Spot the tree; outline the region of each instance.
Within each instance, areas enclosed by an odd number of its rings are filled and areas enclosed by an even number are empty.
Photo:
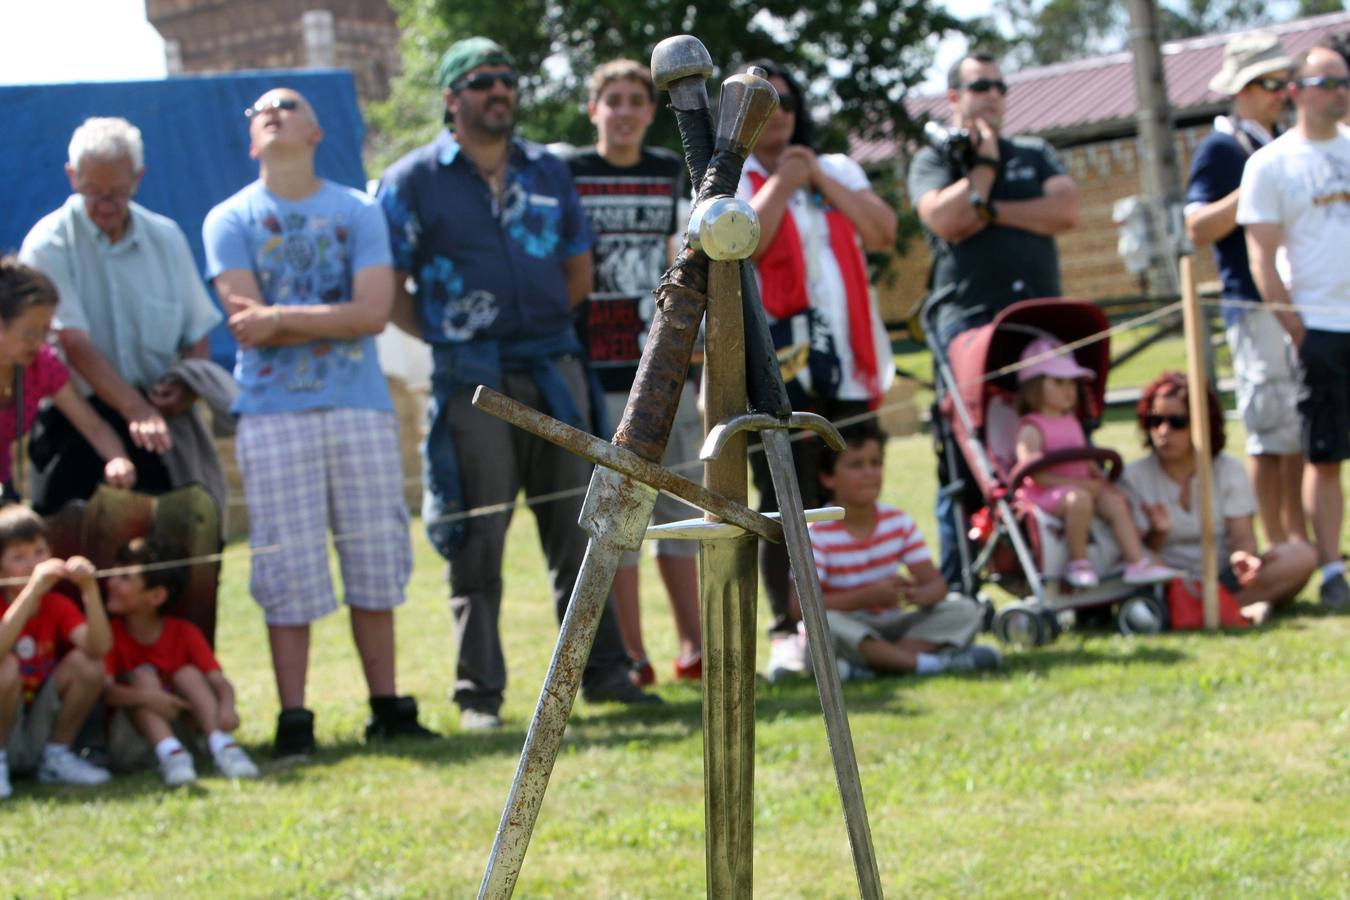
[[[754,4],[741,0],[512,0],[393,0],[403,31],[404,73],[393,83],[390,98],[368,111],[377,134],[372,143],[372,160],[376,172],[409,148],[429,140],[440,126],[442,103],[433,75],[440,55],[453,39],[476,34],[490,35],[513,54],[522,77],[521,135],[544,142],[588,143],[593,131],[584,114],[585,77],[597,63],[624,56],[646,61],[657,41],[677,33],[698,35],[720,68],[713,76],[720,80],[746,60],[765,56],[800,72],[831,149],[840,148],[849,133],[870,137],[908,133],[911,126],[902,102],[908,89],[921,81],[933,58],[933,38],[962,27],[962,21],[945,11],[937,0],[776,0]],[[651,136],[652,142],[679,147],[672,116],[659,116]],[[715,103],[717,80],[708,87]]]

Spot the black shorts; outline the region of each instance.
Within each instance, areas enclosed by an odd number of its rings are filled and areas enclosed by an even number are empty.
[[[1299,350],[1303,383],[1299,404],[1302,426],[1304,451],[1309,462],[1318,463],[1341,462],[1350,458],[1350,333],[1309,330]]]

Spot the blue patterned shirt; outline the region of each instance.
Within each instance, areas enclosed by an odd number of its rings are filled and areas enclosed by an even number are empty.
[[[462,158],[457,140],[447,129],[434,141],[406,155],[384,173],[377,196],[387,218],[395,269],[411,274],[417,287],[417,310],[425,339],[433,344],[456,343],[480,339],[515,339],[551,336],[573,328],[563,261],[591,249],[593,236],[565,164],[538,145],[512,138],[503,199],[499,204],[468,158]]]

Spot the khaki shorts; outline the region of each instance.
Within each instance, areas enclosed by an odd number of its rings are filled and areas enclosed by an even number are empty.
[[[43,684],[31,705],[25,706],[21,703],[13,729],[5,745],[10,773],[28,773],[36,770],[41,761],[43,750],[49,739],[54,722],[61,707],[61,703],[55,679],[49,677]]]
[[[1258,304],[1251,304],[1237,321],[1226,329],[1226,336],[1231,352],[1237,384],[1237,406],[1247,432],[1246,451],[1248,455],[1285,455],[1302,452],[1301,419],[1297,410],[1300,388],[1297,356],[1289,336],[1270,310]]]
[[[697,403],[697,388],[687,380],[683,389],[662,464],[683,476],[699,483],[703,481],[703,464],[698,461],[699,453],[703,440],[702,422]],[[658,494],[652,517],[653,524],[666,524],[686,519],[702,517],[700,511],[664,494]],[[671,558],[691,558],[697,555],[699,542],[691,540],[662,539],[654,542],[655,547],[653,555]],[[626,394],[608,391],[605,395],[606,410],[610,426],[617,428],[628,398]],[[639,557],[636,552],[623,554],[620,566],[636,565]]]
[[[864,640],[873,639],[894,642],[903,639],[922,641],[945,646],[964,647],[973,639],[981,624],[981,608],[974,600],[952,592],[942,601],[929,609],[916,609],[848,612],[827,610],[827,617],[836,656],[858,664],[867,664],[858,649]]]

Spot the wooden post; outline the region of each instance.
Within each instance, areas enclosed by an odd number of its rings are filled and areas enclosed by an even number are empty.
[[[1189,389],[1189,407],[1199,489],[1198,496],[1191,498],[1193,504],[1198,504],[1201,527],[1203,604],[1205,629],[1214,630],[1219,626],[1218,603],[1218,566],[1214,519],[1212,475],[1213,471],[1212,446],[1209,423],[1208,383],[1205,373],[1204,343],[1209,339],[1194,280],[1191,254],[1184,254],[1180,258],[1184,329],[1187,351],[1187,370]]]

